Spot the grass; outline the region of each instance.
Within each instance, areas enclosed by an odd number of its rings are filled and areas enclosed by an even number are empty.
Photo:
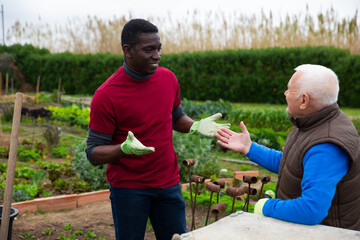
[[[259,15],[248,15],[235,11],[227,14],[220,10],[215,12],[203,12],[198,10],[190,11],[182,19],[174,20],[171,16],[165,17],[151,17],[147,19],[158,26],[163,45],[163,53],[174,53],[187,51],[191,52],[196,51],[232,49],[244,48],[246,49],[255,48],[309,46],[332,46],[344,49],[349,49],[352,54],[360,54],[359,19],[357,11],[352,17],[339,19],[336,11],[332,8],[318,13],[315,17],[311,15],[307,6],[304,15],[300,10],[298,14],[290,15],[280,19],[275,19],[272,12],[266,13],[262,9]],[[108,52],[115,54],[122,54],[120,43],[121,32],[124,24],[132,18],[130,13],[129,16],[114,16],[108,19],[101,19],[96,16],[88,16],[86,20],[74,17],[62,25],[54,26],[41,22],[23,24],[17,21],[7,32],[7,44],[22,43],[30,43],[36,46],[46,48],[53,52],[93,53]]]

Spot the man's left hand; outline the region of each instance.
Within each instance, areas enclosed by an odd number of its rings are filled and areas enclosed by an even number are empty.
[[[262,211],[265,204],[267,200],[271,199],[275,199],[276,197],[276,195],[274,191],[272,190],[267,190],[264,195],[262,199],[261,199],[255,204],[254,211],[255,214],[263,215],[263,211]]]

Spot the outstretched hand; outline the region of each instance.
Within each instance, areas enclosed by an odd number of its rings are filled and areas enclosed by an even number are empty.
[[[217,113],[211,116],[194,123],[191,127],[190,131],[193,132],[198,132],[205,136],[212,137],[214,137],[217,131],[222,128],[229,128],[230,126],[230,124],[228,123],[224,124],[220,124],[216,123],[216,120],[220,119],[222,116],[222,114],[221,113]]]
[[[120,147],[121,147],[121,150],[126,154],[132,154],[141,155],[150,153],[155,151],[154,147],[147,147],[142,144],[134,135],[130,130],[128,133],[128,135],[126,141],[123,142]]]
[[[222,146],[229,149],[245,154],[249,152],[252,141],[251,141],[249,132],[248,132],[246,127],[243,122],[242,123],[241,121],[240,126],[242,133],[237,133],[231,130],[226,128],[222,128],[218,130],[215,136],[220,140],[216,141]]]

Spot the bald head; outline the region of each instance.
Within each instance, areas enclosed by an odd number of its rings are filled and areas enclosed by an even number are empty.
[[[295,68],[295,71],[299,73],[299,77],[295,83],[295,84],[298,89],[298,96],[306,92],[309,96],[312,104],[315,109],[318,110],[337,102],[339,90],[339,83],[337,75],[330,69],[320,65],[305,64],[299,66]]]

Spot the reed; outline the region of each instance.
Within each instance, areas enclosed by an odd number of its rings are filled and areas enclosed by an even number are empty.
[[[147,19],[158,26],[163,44],[163,53],[170,53],[231,49],[239,49],[277,47],[314,46],[333,46],[338,48],[347,49],[353,54],[360,54],[359,16],[357,9],[353,17],[346,18],[339,18],[335,10],[331,8],[322,13],[318,13],[316,17],[312,17],[307,6],[304,16],[301,12],[294,15],[287,15],[283,18],[274,18],[272,12],[266,13],[262,10],[259,15],[246,15],[235,12],[231,13],[225,13],[221,11],[215,12],[210,11],[203,13],[197,10],[189,11],[184,18],[175,20],[169,15],[165,17],[150,17]],[[52,52],[94,53],[105,52],[116,54],[122,54],[120,36],[124,24],[132,18],[132,13],[125,16],[114,16],[108,19],[103,19],[96,16],[88,16],[85,20],[77,17],[69,19],[62,25],[51,26],[41,21],[23,24],[16,22],[7,32],[7,44],[22,43],[30,43],[35,46],[47,48]]]

